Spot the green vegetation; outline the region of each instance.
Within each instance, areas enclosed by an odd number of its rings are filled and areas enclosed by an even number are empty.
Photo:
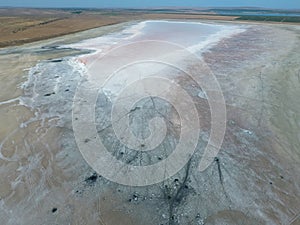
[[[244,16],[240,16],[235,20],[242,20],[259,21],[263,21],[280,22],[300,22],[300,17],[282,16],[258,16],[246,15]]]
[[[72,11],[72,14],[81,14],[83,12],[80,10],[76,10],[78,11]]]

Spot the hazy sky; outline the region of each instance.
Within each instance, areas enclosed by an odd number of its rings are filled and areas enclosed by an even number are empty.
[[[109,0],[0,0],[0,6],[12,6],[35,7],[148,7],[171,6],[179,6],[202,7],[217,6],[221,7],[242,6],[250,6],[272,8],[279,8],[300,9],[300,0],[235,0],[172,0]]]

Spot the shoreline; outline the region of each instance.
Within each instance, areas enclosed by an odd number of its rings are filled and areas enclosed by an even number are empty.
[[[49,36],[40,38],[36,38],[24,40],[20,40],[8,42],[9,43],[0,42],[0,51],[8,48],[17,47],[21,47],[28,44],[33,44],[38,43],[44,41],[50,41],[53,39],[58,38],[62,38],[75,34],[79,34],[83,32],[88,32],[97,29],[107,27],[109,27],[113,25],[119,25],[132,22],[132,20],[128,20],[130,21],[124,21],[112,23],[110,23],[103,25],[95,27],[83,29],[81,30],[69,32],[68,33],[56,34]],[[235,20],[219,19],[220,20],[206,18],[202,19],[194,18],[196,19],[194,19],[189,18],[184,20],[189,21],[203,22],[212,23],[218,23],[223,24],[221,23],[230,24],[252,25],[281,26],[299,26],[300,24],[300,23],[279,22],[275,22],[265,21],[267,22],[259,21],[239,21]],[[166,19],[169,20],[179,21],[182,19],[178,18],[175,18],[171,19]],[[141,21],[145,21],[143,20],[135,20],[136,22]],[[155,20],[161,20],[159,18]]]
[[[120,10],[119,15],[116,15],[108,11],[87,11],[83,10],[79,15],[71,11],[65,11],[57,9],[49,10],[46,9],[42,10],[25,9],[28,11],[28,15],[22,14],[23,11],[20,8],[20,14],[15,13],[19,11],[15,8],[16,12],[13,11],[10,17],[5,12],[5,10],[0,11],[0,21],[3,25],[0,27],[0,31],[4,34],[0,38],[0,49],[8,47],[24,45],[25,44],[59,37],[93,29],[131,21],[158,20],[204,20],[215,22],[229,22],[245,24],[258,24],[299,25],[300,22],[280,22],[266,21],[244,20],[238,20],[239,16],[221,15],[210,13],[206,13],[191,14],[182,12],[180,13],[157,13],[144,11],[130,12]],[[4,25],[8,23],[11,25]]]
[[[127,42],[131,42],[147,40],[157,40],[168,41],[173,42],[170,40],[165,40],[161,37],[155,37],[147,38],[145,31],[147,24],[161,23],[180,24],[192,24],[200,26],[198,29],[201,29],[201,26],[213,27],[219,30],[212,34],[203,34],[207,38],[204,40],[196,40],[200,41],[191,45],[184,46],[188,43],[179,43],[177,40],[176,44],[185,48],[194,53],[206,51],[214,45],[221,41],[223,39],[229,38],[238,34],[246,31],[250,27],[244,26],[239,26],[239,24],[231,23],[218,23],[217,21],[195,20],[187,20],[183,21],[179,20],[145,20],[141,21],[132,21],[128,24],[124,24],[123,29],[116,32],[112,32],[106,35],[101,36],[93,38],[89,38],[82,40],[78,42],[60,46],[62,48],[68,48],[82,50],[88,50],[92,51],[92,55],[100,53],[100,54],[105,53],[105,49],[103,52],[103,45],[111,48],[115,48],[119,45],[126,44]]]

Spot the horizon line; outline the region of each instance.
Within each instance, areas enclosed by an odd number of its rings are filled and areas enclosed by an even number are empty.
[[[196,6],[161,6],[141,7],[69,7],[71,6],[56,7],[30,6],[1,6],[0,4],[0,9],[14,8],[17,9],[144,9],[142,10],[150,9],[253,9],[274,10],[281,10],[296,11],[300,10],[300,8],[296,9],[288,8],[272,8],[253,6],[210,6],[206,7]]]

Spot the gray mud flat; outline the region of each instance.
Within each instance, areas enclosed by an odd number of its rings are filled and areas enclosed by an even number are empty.
[[[209,106],[199,86],[182,74],[178,74],[175,79],[193,98],[202,121],[200,136],[196,151],[184,168],[175,175],[161,183],[144,187],[133,187],[120,185],[109,181],[96,173],[84,160],[76,144],[72,126],[72,104],[78,83],[84,78],[80,67],[75,64],[72,56],[80,53],[74,50],[51,50],[30,70],[28,79],[22,86],[23,92],[15,102],[1,110],[8,110],[14,107],[25,107],[27,113],[20,117],[14,132],[1,136],[1,148],[0,171],[2,177],[7,177],[0,183],[0,224],[101,224],[105,225],[138,224],[150,225],[157,224],[177,225],[200,224],[238,224],[243,225],[272,224],[296,225],[300,223],[300,133],[300,29],[296,26],[272,26],[254,25],[246,31],[229,39],[223,40],[204,54],[204,58],[219,80],[226,101],[227,115],[227,128],[223,145],[220,152],[208,169],[200,173],[197,168],[208,139],[211,125]],[[142,137],[148,137],[148,120],[159,115],[167,121],[168,133],[162,144],[150,152],[135,151],[123,145],[114,134],[110,119],[111,105],[110,98],[100,91],[96,106],[96,126],[99,137],[111,154],[121,161],[134,165],[142,165],[153,164],[168,157],[178,142],[180,133],[177,122],[178,116],[170,104],[158,98],[147,98],[137,103],[129,116],[133,133]],[[26,49],[20,52],[27,55],[30,50]],[[34,54],[44,49],[37,47]]]

